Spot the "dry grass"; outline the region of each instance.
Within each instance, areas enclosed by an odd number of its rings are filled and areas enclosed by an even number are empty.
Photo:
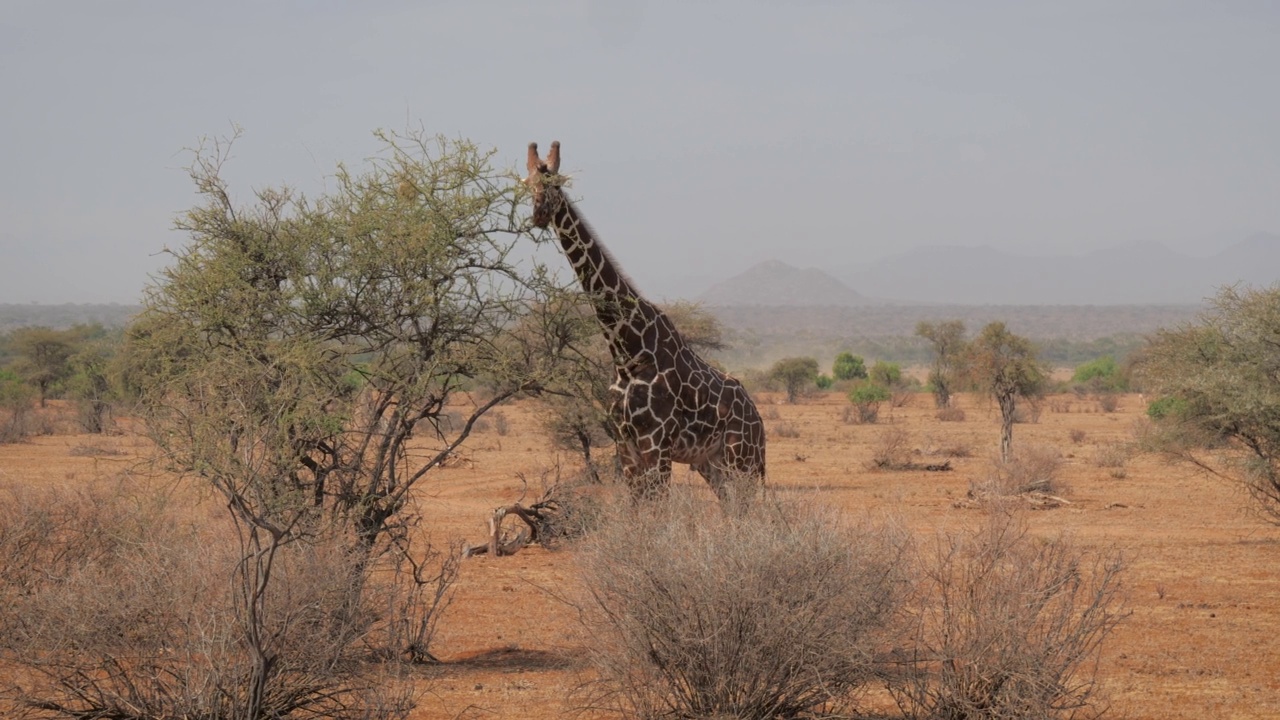
[[[963,409],[956,407],[948,407],[937,410],[935,416],[937,420],[944,422],[963,422],[966,418],[966,414]]]

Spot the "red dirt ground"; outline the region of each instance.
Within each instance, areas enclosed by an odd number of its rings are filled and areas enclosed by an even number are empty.
[[[1111,716],[1135,719],[1280,718],[1280,531],[1250,511],[1250,501],[1238,488],[1146,455],[1129,460],[1120,479],[1093,461],[1101,448],[1132,440],[1132,426],[1143,415],[1139,396],[1126,396],[1115,413],[1103,413],[1094,402],[1063,395],[1048,403],[1037,423],[1016,425],[1014,443],[1052,445],[1066,457],[1060,476],[1070,505],[1029,514],[1034,532],[1046,535],[1069,529],[1083,543],[1115,544],[1129,557],[1126,581],[1131,616],[1109,640],[1101,669],[1112,703]],[[963,396],[966,421],[937,421],[928,396],[916,396],[909,407],[882,411],[879,425],[847,425],[839,417],[848,401],[836,394],[789,406],[766,394],[762,408],[770,428],[769,485],[784,492],[811,491],[822,500],[853,512],[875,510],[900,514],[917,532],[974,522],[982,511],[955,506],[972,482],[985,475],[998,442],[998,413],[984,402]],[[420,671],[423,696],[414,718],[559,718],[573,711],[572,689],[589,676],[574,634],[574,609],[560,600],[575,578],[573,551],[530,548],[512,557],[468,559],[434,651],[446,662]],[[532,479],[558,460],[535,422],[536,405],[530,402],[503,408],[509,430],[501,435],[493,425],[470,440],[464,464],[443,470],[422,486],[419,499],[434,541],[483,540],[488,512],[522,497],[521,472]],[[51,435],[0,448],[0,483],[80,484],[116,474],[148,449],[145,440],[132,436]],[[954,472],[877,472],[866,469],[875,442],[888,428],[908,431],[913,448],[965,447],[972,455],[952,460]],[[72,455],[85,445],[106,446],[125,454],[106,457]],[[701,487],[702,480],[678,466],[676,481]],[[1073,430],[1085,433],[1080,443],[1071,440]],[[796,437],[777,432],[785,424]]]

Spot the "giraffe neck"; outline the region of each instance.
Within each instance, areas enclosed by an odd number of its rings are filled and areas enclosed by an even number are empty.
[[[572,266],[602,327],[616,364],[622,367],[647,353],[654,354],[660,342],[680,341],[661,312],[634,289],[606,248],[600,242],[591,228],[569,199],[561,193],[552,221],[552,226],[560,241],[565,255]],[[547,191],[560,193],[558,187]]]

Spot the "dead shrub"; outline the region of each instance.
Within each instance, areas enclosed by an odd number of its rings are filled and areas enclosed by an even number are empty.
[[[588,702],[630,717],[711,717],[756,718],[795,717],[844,704],[878,674],[874,651],[887,633],[907,587],[907,535],[894,524],[852,524],[817,503],[786,504],[766,497],[737,513],[726,513],[685,493],[674,493],[668,498],[613,514],[586,540],[580,554],[585,590],[583,621],[592,663],[600,675]]]
[[[777,422],[772,427],[768,434],[771,436],[781,438],[796,438],[800,437],[800,433],[797,427],[793,424],[789,422]]]
[[[1077,445],[1083,443],[1086,437],[1086,434],[1084,430],[1076,428],[1069,431],[1069,437],[1071,442]]]
[[[936,417],[939,421],[946,422],[961,422],[965,420],[965,413],[963,409],[956,407],[947,407],[937,410]]]
[[[909,432],[901,428],[893,428],[885,430],[878,434],[872,446],[872,456],[868,469],[892,470],[909,468],[913,466],[912,459],[912,451]]]
[[[1133,453],[1133,446],[1126,443],[1113,442],[1098,447],[1094,452],[1093,463],[1096,467],[1107,469],[1113,478],[1121,479],[1127,476],[1126,465]]]
[[[1097,401],[1100,408],[1103,412],[1108,413],[1115,412],[1119,406],[1119,395],[1114,393],[1102,393],[1097,396]]]
[[[497,435],[505,437],[509,432],[510,428],[508,419],[505,413],[501,411],[491,411],[488,415],[492,417],[493,427]]]
[[[1060,398],[1053,398],[1048,401],[1048,405],[1051,412],[1058,413],[1070,413],[1072,404],[1070,401]]]
[[[917,393],[913,388],[899,385],[891,386],[891,395],[890,404],[892,408],[904,408],[911,405]]]
[[[1095,717],[1101,713],[1097,670],[1102,644],[1124,618],[1121,577],[1125,563],[1114,548],[1095,552],[1079,549],[1067,535],[1045,540],[1031,537],[1021,515],[998,512],[988,514],[982,525],[970,531],[941,535],[925,564],[923,586],[914,604],[915,632],[911,661],[915,671],[892,678],[889,688],[908,718],[999,719]]]
[[[18,671],[0,693],[0,705],[34,718],[239,718],[252,703],[268,717],[349,718],[402,718],[412,706],[412,691],[396,677],[395,665],[369,664],[368,641],[386,621],[387,585],[371,581],[376,566],[341,538],[320,534],[278,546],[270,583],[248,610],[232,579],[247,566],[229,520],[197,524],[171,507],[163,493],[124,486],[107,492],[12,494],[0,517],[0,601],[0,658]],[[254,673],[265,673],[261,698],[249,699]]]
[[[766,421],[776,421],[781,419],[781,415],[776,406],[770,405],[766,405],[760,412],[762,419]]]
[[[1052,447],[1039,445],[1016,446],[1009,461],[993,460],[991,471],[985,479],[975,484],[971,489],[971,495],[1011,496],[1029,493],[1056,493],[1061,492],[1057,479],[1063,460],[1059,451]]]

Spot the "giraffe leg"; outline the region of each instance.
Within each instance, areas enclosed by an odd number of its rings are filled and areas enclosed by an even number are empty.
[[[697,472],[707,481],[723,507],[729,502],[729,490],[726,486],[726,474],[722,468],[710,461],[706,461],[693,466],[693,469]]]

